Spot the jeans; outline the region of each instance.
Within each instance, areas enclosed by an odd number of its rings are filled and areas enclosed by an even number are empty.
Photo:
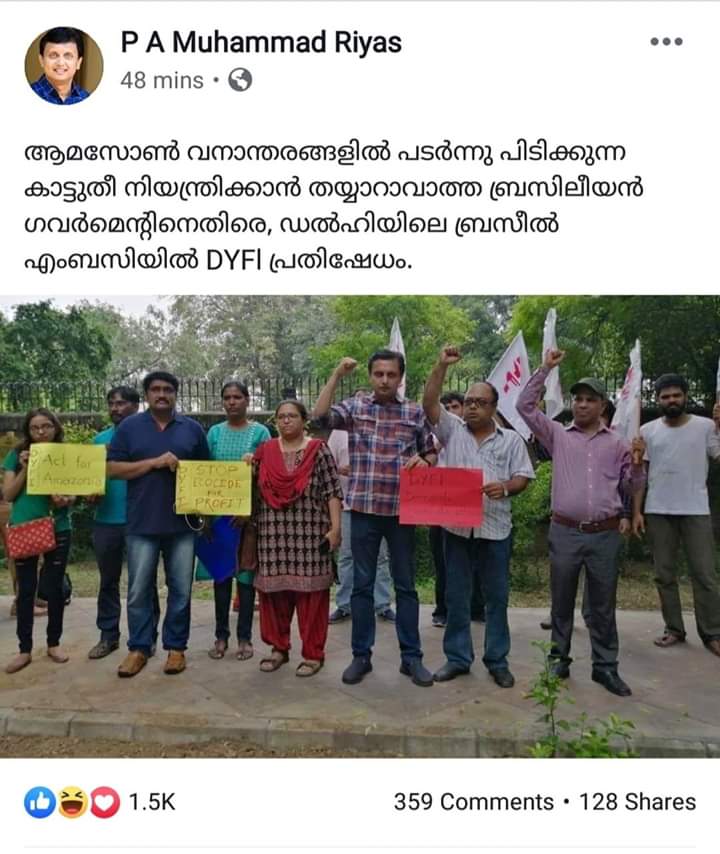
[[[375,619],[373,595],[380,545],[383,538],[387,541],[390,555],[390,566],[396,594],[396,629],[403,663],[408,665],[422,656],[418,624],[419,616],[419,606],[415,583],[415,527],[410,525],[400,525],[398,516],[382,516],[351,511],[351,541],[354,566],[354,580],[351,601],[352,625],[352,648],[354,656],[370,657],[375,639]]]
[[[444,552],[443,527],[433,525],[429,530],[429,541],[435,572],[435,598],[436,606],[432,614],[434,618],[447,619],[446,593],[446,579],[447,571]],[[480,581],[476,573],[473,573],[472,584],[471,609],[471,619],[485,621],[485,604]]]
[[[190,607],[195,555],[194,551],[195,535],[189,529],[187,533],[167,535],[127,535],[128,563],[128,587],[127,610],[129,634],[128,649],[141,651],[149,655],[154,633],[153,592],[156,588],[159,556],[163,556],[168,593],[165,618],[163,622],[162,635],[163,649],[183,651],[187,648],[190,626]]]
[[[63,585],[71,541],[71,531],[64,531],[55,533],[56,547],[43,555],[43,568],[45,585],[48,591],[47,647],[54,647],[59,645],[63,629],[64,602]],[[20,653],[31,653],[33,645],[33,629],[35,600],[38,583],[38,571],[39,555],[16,560],[17,584],[17,632]]]
[[[95,523],[92,534],[93,546],[100,575],[100,584],[97,602],[97,626],[100,631],[101,640],[110,643],[117,643],[120,636],[121,603],[120,598],[120,581],[126,543],[126,525],[118,525]],[[153,607],[154,621],[153,642],[157,637],[157,626],[159,622],[160,610],[157,588],[155,585]]]
[[[215,633],[216,639],[227,642],[230,636],[229,615],[232,596],[233,575],[221,582],[214,582],[215,619],[216,623]],[[251,642],[255,597],[255,589],[253,585],[238,582],[237,587],[239,598],[239,609],[237,625],[237,642]]]
[[[336,607],[345,612],[350,612],[350,603],[353,584],[354,568],[351,545],[351,511],[347,510],[342,512],[342,539],[338,555],[338,584],[336,590]],[[374,606],[376,613],[381,613],[390,607],[391,595],[391,579],[388,550],[386,541],[382,540],[379,553],[377,571],[374,589]]]
[[[445,557],[447,566],[452,568],[447,574],[446,587],[447,623],[443,639],[443,648],[448,661],[469,670],[474,659],[471,631],[471,608],[473,576],[477,577],[484,597],[486,610],[486,622],[483,661],[490,673],[508,669],[507,657],[510,650],[510,635],[507,614],[509,591],[509,570],[511,550],[511,535],[502,540],[472,538],[466,539],[444,531]]]

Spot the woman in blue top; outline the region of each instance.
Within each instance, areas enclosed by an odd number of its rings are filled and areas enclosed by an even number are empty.
[[[247,410],[249,403],[249,390],[245,384],[235,381],[229,381],[223,385],[221,392],[223,406],[228,420],[210,427],[207,437],[211,460],[237,461],[247,457],[251,459],[256,448],[271,437],[266,426],[247,420]],[[253,573],[239,567],[237,582],[240,603],[237,630],[238,647],[237,656],[238,660],[247,660],[253,656],[251,637],[255,594],[253,583]],[[232,596],[232,575],[224,581],[214,583],[216,627],[216,641],[208,653],[212,659],[222,659],[228,649],[230,604]]]
[[[30,446],[36,442],[62,442],[64,437],[62,425],[56,415],[42,407],[28,412],[23,424],[21,442],[4,459],[3,498],[12,503],[10,527],[52,515],[54,519],[56,547],[44,555],[44,575],[48,592],[47,654],[55,663],[64,663],[69,659],[59,646],[62,633],[64,607],[63,582],[69,553],[71,534],[69,507],[76,499],[63,495],[27,495],[26,485]],[[6,668],[6,673],[14,673],[28,665],[32,659],[34,605],[38,581],[38,555],[16,560],[17,584],[17,634],[19,641],[19,654],[12,659]]]

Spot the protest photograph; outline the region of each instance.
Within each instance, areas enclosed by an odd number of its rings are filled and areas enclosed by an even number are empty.
[[[720,593],[717,548],[720,510],[720,298],[714,296],[368,295],[228,295],[15,297],[0,298],[0,716],[0,754],[7,757],[620,757],[708,758],[720,752]]]

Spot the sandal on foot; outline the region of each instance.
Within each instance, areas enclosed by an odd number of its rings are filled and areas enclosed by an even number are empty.
[[[228,647],[227,641],[218,638],[215,642],[213,647],[208,651],[208,655],[211,659],[218,660],[223,658]]]
[[[301,677],[310,677],[318,673],[320,669],[322,669],[324,662],[315,660],[303,660],[298,666],[296,670],[296,676]]]
[[[241,661],[248,660],[253,657],[254,651],[252,643],[248,642],[241,642],[241,643],[236,654],[236,658]]]
[[[48,647],[47,652],[48,657],[54,662],[60,664],[65,663],[69,660],[69,656],[62,651],[60,647]]]
[[[269,658],[263,658],[260,663],[260,670],[263,672],[273,672],[280,668],[285,663],[289,661],[289,653],[286,651],[274,650]]]
[[[32,659],[31,653],[19,653],[9,662],[5,668],[5,673],[12,674],[17,672],[31,663]]]

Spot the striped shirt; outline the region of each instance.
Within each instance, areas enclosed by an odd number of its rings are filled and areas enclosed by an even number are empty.
[[[572,423],[566,427],[550,418],[536,406],[549,371],[541,366],[530,378],[517,400],[516,407],[522,418],[552,457],[553,471],[551,502],[552,511],[573,520],[591,522],[619,516],[623,513],[623,495],[633,494],[643,488],[645,481],[645,470],[631,465],[630,444],[605,426],[601,426],[596,433],[585,432]]]
[[[399,494],[400,472],[405,463],[416,454],[424,455],[436,452],[429,424],[420,405],[408,400],[396,400],[386,403],[376,402],[374,394],[360,394],[333,406],[326,417],[318,419],[321,425],[348,432],[350,471],[346,503],[350,509],[358,512],[383,516],[399,516]]]
[[[432,430],[443,445],[444,453],[440,464],[446,467],[476,469],[482,470],[484,483],[507,481],[516,476],[534,479],[535,473],[523,439],[514,431],[496,425],[493,433],[479,443],[462,419],[441,407],[439,420]],[[489,499],[486,495],[483,500],[483,520],[481,526],[473,528],[447,528],[451,533],[464,538],[474,537],[490,540],[504,540],[512,531],[511,498]]]
[[[62,100],[56,90],[43,74],[38,80],[31,84],[32,90],[40,97],[47,102],[58,105],[71,105],[79,102],[89,97],[89,93],[74,82],[72,83],[70,93],[66,99]]]

